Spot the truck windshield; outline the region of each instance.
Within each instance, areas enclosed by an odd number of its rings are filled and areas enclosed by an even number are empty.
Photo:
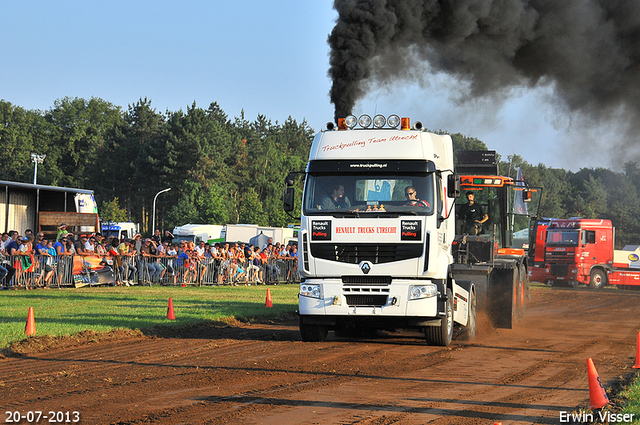
[[[432,172],[421,175],[410,176],[406,175],[382,175],[378,174],[366,175],[307,175],[303,210],[306,214],[316,214],[358,212],[370,212],[421,215],[431,215],[434,210],[434,185]]]
[[[173,240],[172,242],[175,243],[186,242],[190,242],[199,243],[201,239],[200,237],[196,237],[192,235],[176,235]]]
[[[549,229],[548,232],[547,241],[547,245],[562,246],[577,246],[579,242],[580,238],[579,230],[571,230],[553,229]]]

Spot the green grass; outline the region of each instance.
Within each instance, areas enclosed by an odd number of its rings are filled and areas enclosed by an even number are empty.
[[[173,326],[234,317],[244,319],[265,319],[291,315],[297,308],[298,285],[269,286],[274,308],[265,307],[267,288],[263,286],[239,287],[130,287],[126,288],[110,287],[55,290],[0,291],[0,348],[8,347],[12,343],[26,338],[25,327],[29,307],[33,307],[37,336],[47,335],[52,336],[71,335],[87,330],[102,332],[118,329],[143,329],[161,325]],[[166,318],[169,297],[172,298],[176,319],[172,321]]]
[[[624,401],[622,405],[621,413],[633,414],[634,416],[633,424],[640,424],[640,376],[637,376],[625,389],[618,394],[618,397]]]

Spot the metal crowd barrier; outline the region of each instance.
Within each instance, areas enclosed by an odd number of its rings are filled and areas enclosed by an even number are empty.
[[[79,255],[75,254],[56,257],[39,255],[27,256],[20,255],[4,257],[0,262],[0,266],[4,267],[8,273],[0,282],[0,287],[7,289],[18,289],[55,288],[109,285],[113,286],[148,285],[174,285],[178,286],[195,285],[201,286],[228,285],[242,285],[296,283],[300,283],[297,258],[285,258],[271,259],[259,265],[255,265],[248,261],[225,260],[206,257],[201,260],[183,262],[175,257],[139,256],[113,256]]]

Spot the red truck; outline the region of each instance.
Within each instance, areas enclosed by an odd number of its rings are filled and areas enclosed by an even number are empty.
[[[547,229],[553,219],[547,218],[539,218],[529,230],[529,236],[530,240],[527,246],[529,249],[529,280],[533,282],[547,283],[549,274],[549,268],[545,261],[546,239]],[[530,247],[534,247],[533,251]]]
[[[581,284],[586,284],[593,288],[601,288],[609,284],[628,287],[637,286],[640,290],[640,246],[628,246],[621,250],[614,251],[614,238],[615,232],[610,220],[602,219],[594,219],[575,218],[571,219],[555,219],[551,220],[546,230],[546,245],[544,262],[548,271],[546,279],[550,284],[563,282],[573,286]]]

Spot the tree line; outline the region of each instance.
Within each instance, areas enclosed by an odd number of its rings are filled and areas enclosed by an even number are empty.
[[[38,166],[38,184],[93,189],[102,220],[139,222],[146,233],[151,231],[153,198],[161,189],[172,188],[156,199],[156,227],[167,229],[187,223],[249,223],[284,227],[292,220],[282,210],[283,177],[291,170],[304,170],[313,136],[312,130],[305,121],[299,122],[292,118],[276,124],[261,114],[253,122],[245,119],[244,114],[231,120],[215,102],[205,109],[193,105],[186,110],[157,112],[148,99],[141,99],[125,110],[102,99],[65,98],[57,100],[48,111],[28,110],[0,100],[0,141],[4,147],[0,152],[0,179],[31,183],[33,176],[33,165],[29,153],[47,154],[44,163]]]
[[[272,226],[285,226],[293,221],[282,209],[283,180],[289,171],[304,170],[314,133],[305,120],[299,122],[290,117],[282,123],[273,122],[262,114],[251,122],[242,115],[231,120],[215,101],[205,109],[193,104],[185,110],[158,112],[146,97],[124,109],[100,98],[67,98],[56,100],[48,111],[27,110],[0,99],[0,138],[3,148],[0,152],[0,179],[31,183],[33,176],[32,152],[47,155],[44,164],[38,165],[38,183],[94,190],[102,220],[139,222],[146,233],[151,233],[153,198],[159,191],[170,187],[171,191],[159,195],[156,202],[156,227],[166,229],[188,223],[249,223]],[[634,215],[640,210],[640,165],[634,162],[627,162],[620,173],[604,168],[584,168],[576,172],[530,164],[517,155],[512,155],[500,162],[500,173],[516,178],[516,169],[520,166],[527,184],[544,187],[540,216],[562,218],[578,216],[589,218],[610,218],[616,227],[616,247],[640,243],[640,224]],[[487,146],[479,139],[453,133],[454,150],[486,150]]]

